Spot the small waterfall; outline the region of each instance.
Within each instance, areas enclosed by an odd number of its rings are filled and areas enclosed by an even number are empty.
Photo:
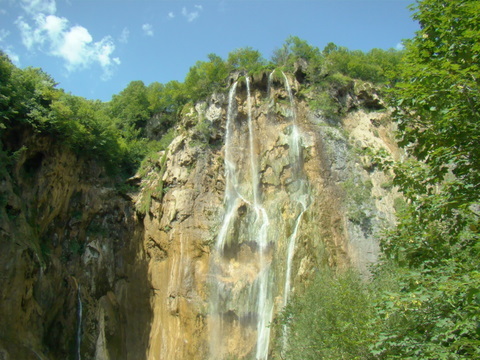
[[[269,100],[269,106],[273,106],[274,102],[273,98],[271,95],[271,91],[273,83],[273,77],[275,73],[276,70],[273,70],[269,75],[267,85],[267,97]]]
[[[246,77],[247,95],[248,122],[249,139],[250,151],[251,175],[252,188],[253,196],[253,202],[256,212],[260,211],[259,198],[258,200],[259,192],[259,176],[257,166],[257,157],[255,152],[254,141],[254,133],[252,121],[252,109],[251,100],[250,85],[250,81],[248,77]]]
[[[287,305],[291,289],[291,281],[293,260],[298,232],[304,214],[308,208],[311,202],[309,188],[303,172],[303,156],[302,151],[301,136],[298,129],[297,120],[294,97],[287,76],[282,72],[285,81],[285,85],[290,101],[292,121],[290,136],[289,147],[292,150],[290,155],[294,170],[294,181],[296,184],[296,189],[292,194],[292,200],[296,202],[300,206],[300,211],[295,221],[294,229],[288,240],[285,277],[283,296],[283,307]],[[285,351],[288,329],[284,326],[282,335],[283,339],[283,347]]]
[[[259,248],[259,265],[260,273],[258,279],[257,322],[257,338],[256,359],[259,360],[267,359],[270,334],[270,330],[268,327],[272,317],[273,306],[272,297],[269,291],[269,279],[270,267],[266,260],[266,253],[268,242],[268,232],[269,220],[266,211],[259,202],[259,174],[257,168],[258,161],[254,147],[254,134],[252,120],[252,112],[250,86],[249,77],[246,78],[247,94],[248,120],[250,151],[254,206],[256,214],[256,221],[259,225],[259,229],[258,234],[252,234],[257,236],[256,242]]]
[[[286,265],[286,270],[284,290],[283,306],[286,306],[288,301],[289,295],[291,288],[291,275],[294,252],[295,252],[296,239],[298,231],[303,215],[307,209],[307,202],[303,199],[298,201],[301,203],[302,207],[300,214],[296,217],[294,229],[291,235],[288,240],[287,258]]]
[[[241,197],[238,186],[237,170],[236,165],[231,153],[232,149],[233,122],[236,115],[235,104],[234,104],[237,86],[237,81],[232,86],[229,92],[226,128],[225,153],[224,163],[225,169],[226,188],[224,198],[225,214],[219,234],[217,237],[216,246],[217,253],[222,254],[224,248],[228,230],[235,213],[239,201]]]
[[[209,308],[210,358],[217,360],[233,358],[268,360],[270,340],[270,324],[273,317],[274,303],[286,305],[291,288],[294,255],[297,238],[300,232],[303,217],[310,204],[309,189],[303,170],[302,138],[297,125],[295,103],[287,77],[283,73],[290,102],[290,106],[286,121],[291,124],[283,128],[288,142],[285,151],[292,174],[287,186],[278,189],[281,203],[294,211],[288,218],[278,217],[278,203],[275,195],[264,190],[261,180],[260,165],[263,160],[258,158],[264,144],[256,137],[265,135],[265,129],[258,130],[252,102],[251,80],[246,76],[244,108],[239,108],[237,102],[238,82],[232,84],[228,96],[224,163],[225,185],[223,218],[211,256],[210,269],[210,304]],[[273,72],[269,75],[267,92],[270,107],[274,105]]]
[[[295,128],[297,126],[296,121],[296,112],[294,103],[294,99],[293,95],[292,90],[287,77],[285,73],[282,70],[282,74],[285,80],[285,85],[289,98],[291,106],[291,112],[292,122]]]
[[[76,342],[76,347],[77,351],[76,358],[77,360],[81,360],[81,340],[83,308],[81,297],[81,291],[80,284],[78,284],[77,289],[77,321]]]

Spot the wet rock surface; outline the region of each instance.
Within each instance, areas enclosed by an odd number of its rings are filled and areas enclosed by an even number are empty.
[[[0,180],[5,203],[0,221],[0,354],[4,359],[77,359],[79,352],[84,359],[212,359],[212,327],[216,326],[212,313],[221,314],[228,336],[221,346],[220,355],[247,359],[256,357],[258,337],[258,314],[248,311],[247,299],[259,297],[255,292],[245,295],[243,291],[257,281],[263,267],[269,267],[269,294],[273,317],[283,306],[288,292],[302,291],[318,267],[324,263],[337,268],[354,266],[367,275],[367,265],[376,261],[379,249],[375,239],[376,232],[393,222],[395,191],[387,186],[388,178],[375,165],[367,150],[383,149],[394,157],[399,156],[388,112],[374,90],[365,85],[355,88],[355,84],[339,95],[349,110],[341,120],[332,121],[310,110],[307,100],[295,96],[303,78],[300,65],[294,77],[288,78],[294,100],[293,107],[282,76],[269,84],[268,76],[258,76],[252,80],[249,99],[246,85],[240,82],[235,97],[234,136],[231,141],[231,158],[237,166],[238,191],[244,196],[234,206],[232,224],[226,231],[226,241],[220,254],[216,246],[227,211],[225,193],[231,184],[226,175],[225,144],[229,100],[225,94],[217,94],[192,107],[180,121],[176,137],[165,153],[161,153],[149,176],[129,179],[144,192],[119,193],[98,164],[84,161],[47,139],[20,133],[20,141],[27,147],[12,174]],[[254,191],[269,220],[267,244],[261,252],[258,239],[247,234],[259,208],[253,205]],[[251,155],[253,151],[258,181],[255,192],[248,184],[252,175]],[[225,290],[221,305],[213,305],[212,299]],[[152,137],[161,121],[159,117],[150,123]],[[250,115],[254,137],[250,147],[248,120]],[[159,193],[146,192],[153,188],[159,189]],[[79,322],[79,303],[83,316]],[[286,285],[286,273],[291,281]]]

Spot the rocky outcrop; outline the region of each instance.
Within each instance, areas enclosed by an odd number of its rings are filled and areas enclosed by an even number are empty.
[[[394,129],[382,99],[369,84],[351,82],[332,93],[345,116],[330,120],[321,110],[311,111],[308,96],[295,96],[303,79],[300,66],[295,75],[287,79],[278,74],[273,78],[260,74],[252,78],[250,99],[245,82],[238,74],[231,82],[239,80],[234,99],[236,110],[231,158],[237,165],[238,179],[247,179],[252,174],[251,151],[255,157],[261,206],[269,218],[266,249],[261,253],[256,238],[246,234],[258,208],[252,205],[253,190],[246,185],[238,185],[243,197],[235,206],[225,244],[220,252],[217,243],[226,212],[225,192],[227,187],[225,152],[226,121],[229,102],[227,94],[216,94],[204,101],[184,108],[173,142],[130,182],[139,185],[139,191],[122,194],[98,163],[82,159],[50,139],[17,129],[6,145],[17,151],[16,165],[1,177],[0,239],[0,359],[198,359],[217,358],[255,358],[259,316],[245,304],[242,311],[234,302],[244,302],[259,294],[245,294],[246,289],[256,289],[254,284],[265,269],[269,271],[268,300],[274,315],[283,308],[289,293],[302,291],[316,271],[326,265],[339,269],[353,266],[368,276],[368,265],[376,261],[379,251],[374,234],[393,222],[395,192],[386,176],[376,165],[370,154],[382,149],[394,157],[400,156],[391,134]],[[224,333],[212,341],[212,330],[217,324],[212,313],[221,318]],[[148,133],[152,138],[161,128],[162,120],[159,116],[150,122]],[[248,117],[252,119],[253,145],[249,145]],[[221,303],[213,304],[223,287],[228,290]]]
[[[0,352],[4,359],[77,359],[79,353],[84,358],[111,359],[144,358],[151,314],[149,304],[150,289],[143,249],[135,239],[141,238],[142,230],[136,223],[132,203],[120,195],[104,172],[103,168],[93,161],[84,161],[48,137],[33,135],[26,129],[18,130],[5,140],[5,146],[18,147],[16,164],[10,173],[2,174],[1,187],[2,206],[0,216],[0,315],[2,322],[0,333]],[[9,139],[15,139],[15,144],[9,143]]]
[[[143,188],[154,188],[162,182],[162,196],[152,196],[150,205],[143,221],[145,229],[143,241],[149,261],[149,276],[154,292],[151,302],[153,317],[148,359],[205,359],[211,357],[212,290],[212,262],[215,252],[214,248],[225,212],[224,206],[225,178],[225,153],[224,138],[228,105],[226,96],[216,96],[185,111],[177,136],[165,154],[159,155],[157,167],[164,169],[146,179]],[[379,249],[374,237],[375,233],[393,222],[393,200],[395,195],[387,185],[388,177],[371,163],[366,149],[375,150],[383,149],[394,156],[399,155],[392,137],[392,127],[388,114],[375,93],[363,86],[356,96],[353,86],[345,103],[351,104],[347,116],[335,123],[311,111],[307,102],[296,99],[295,112],[302,139],[302,168],[308,182],[311,200],[300,225],[293,259],[292,290],[300,290],[323,263],[338,268],[354,266],[367,275],[369,264],[376,261]],[[254,148],[259,160],[260,187],[264,206],[270,217],[270,236],[277,239],[268,260],[276,274],[274,313],[282,309],[285,262],[274,257],[286,254],[286,240],[293,230],[299,209],[292,203],[293,169],[290,150],[291,111],[288,94],[283,79],[274,81],[269,96],[265,78],[258,77],[259,86],[253,81],[251,101],[256,142]],[[223,280],[239,286],[251,277],[254,282],[258,270],[247,260],[256,256],[255,246],[244,241],[239,220],[239,246],[226,247],[229,271],[222,270]],[[248,325],[223,329],[228,335],[221,347],[221,357],[255,358],[256,332],[248,333]],[[240,82],[236,98],[238,108],[237,127],[248,120],[246,84]],[[249,135],[245,124],[245,133],[237,134],[236,157],[248,159],[248,149],[242,146],[240,137]],[[224,317],[230,317],[232,324],[243,321],[241,315],[232,307],[224,310]],[[249,207],[246,202],[237,207],[239,219],[248,215]],[[143,194],[138,194],[137,204],[141,204]],[[248,167],[238,172],[248,174]],[[298,85],[291,79],[294,90]],[[372,107],[383,109],[372,112]],[[159,165],[163,155],[164,163]]]

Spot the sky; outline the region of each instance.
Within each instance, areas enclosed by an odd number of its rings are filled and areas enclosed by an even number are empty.
[[[414,0],[0,0],[0,49],[7,53],[14,64],[22,68],[30,66],[42,68],[67,92],[90,99],[108,100],[127,86],[130,81],[141,80],[147,85],[155,81],[166,83],[172,80],[183,81],[190,67],[200,60],[207,61],[207,54],[214,53],[226,59],[231,51],[245,47],[257,49],[269,60],[275,49],[280,48],[290,35],[296,36],[321,49],[330,42],[355,50],[369,51],[373,48],[400,48],[403,39],[412,38],[419,25],[412,20],[408,6]]]

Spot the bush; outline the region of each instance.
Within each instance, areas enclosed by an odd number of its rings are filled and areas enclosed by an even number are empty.
[[[372,343],[371,332],[371,318],[373,314],[372,295],[366,283],[363,282],[359,275],[352,270],[336,275],[329,268],[324,268],[318,271],[313,282],[306,290],[304,294],[295,296],[282,313],[277,324],[277,329],[279,333],[283,332],[286,325],[287,336],[277,336],[276,353],[283,358],[304,360],[315,359],[364,359],[369,357],[369,347]]]

